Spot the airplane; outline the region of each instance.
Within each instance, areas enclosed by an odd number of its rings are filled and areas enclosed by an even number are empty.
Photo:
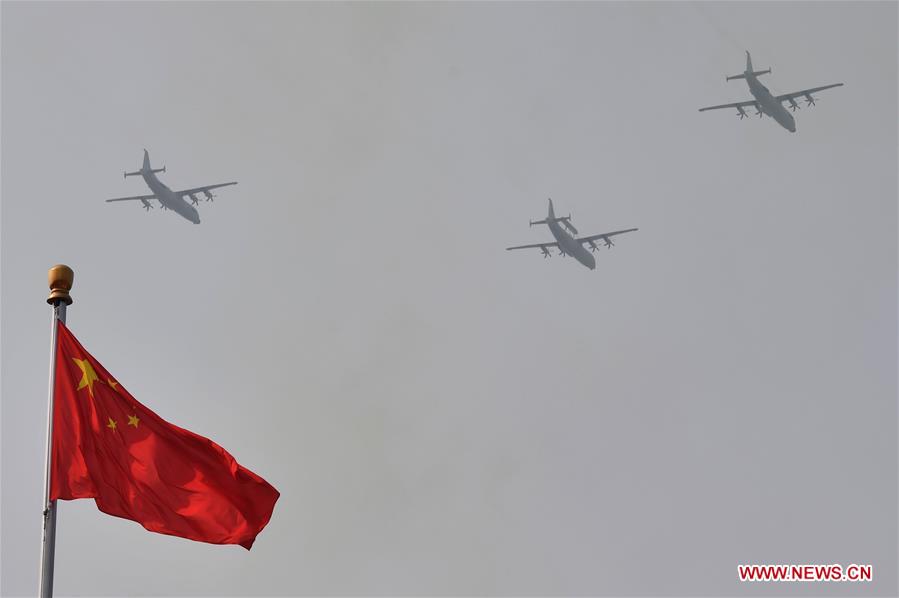
[[[555,217],[552,200],[550,198],[547,219],[536,221],[530,221],[531,226],[538,224],[547,224],[556,241],[511,247],[506,250],[513,250],[531,248],[541,248],[544,258],[551,257],[548,247],[555,247],[559,249],[559,256],[571,255],[579,262],[591,270],[595,269],[595,257],[591,254],[600,248],[595,241],[602,239],[606,247],[611,248],[614,244],[611,239],[612,236],[639,230],[635,228],[582,237],[573,237],[579,233],[571,223],[571,216],[563,217]],[[563,227],[572,233],[571,235],[561,228]],[[585,245],[590,246],[590,253],[586,249]]]
[[[140,201],[145,210],[149,211],[153,206],[149,200],[156,199],[164,210],[171,210],[195,224],[199,224],[200,220],[196,206],[200,205],[197,194],[204,193],[207,202],[213,200],[214,195],[209,192],[214,189],[237,184],[237,182],[231,182],[204,186],[177,191],[173,191],[155,177],[157,173],[166,171],[165,166],[159,169],[152,169],[148,152],[145,148],[142,167],[139,171],[123,173],[125,178],[140,175],[153,192],[154,194],[109,199],[105,202],[132,201]],[[191,205],[185,200],[185,196],[190,198]]]
[[[749,115],[743,109],[751,106],[756,109],[756,114],[761,118],[764,113],[771,117],[779,124],[791,132],[796,132],[795,120],[783,104],[788,101],[791,112],[800,108],[795,99],[804,97],[808,107],[815,105],[815,98],[810,94],[843,85],[843,83],[832,84],[775,96],[758,80],[757,76],[771,73],[771,69],[760,71],[753,71],[750,53],[746,50],[746,69],[742,74],[726,77],[726,81],[737,79],[745,79],[754,100],[733,103],[700,108],[699,111],[711,110],[735,107],[741,120]]]

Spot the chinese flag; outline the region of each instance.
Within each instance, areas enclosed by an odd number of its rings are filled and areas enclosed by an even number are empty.
[[[262,478],[238,464],[228,452],[212,441],[167,422],[138,402],[85,350],[66,327],[58,322],[50,499],[94,498],[98,508],[105,513],[139,522],[147,530],[215,544],[239,544],[250,550],[256,537],[269,521],[280,493]]]

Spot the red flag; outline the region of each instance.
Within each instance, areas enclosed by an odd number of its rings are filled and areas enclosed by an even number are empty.
[[[105,513],[139,522],[147,530],[215,544],[240,544],[249,550],[257,535],[269,521],[279,492],[260,477],[239,465],[231,455],[211,440],[166,422],[133,398],[80,344],[66,327],[59,321],[57,344],[50,499],[94,498],[98,508]]]

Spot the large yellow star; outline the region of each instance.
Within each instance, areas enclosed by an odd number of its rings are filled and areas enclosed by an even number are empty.
[[[117,390],[118,383],[114,380],[110,378],[108,381],[109,386],[114,390]]]
[[[107,427],[114,431],[116,430],[117,425],[116,421],[109,417],[106,426]]]
[[[136,415],[136,414],[132,416],[128,416],[128,425],[132,425],[136,428],[138,427],[139,419]]]
[[[93,396],[93,382],[100,380],[88,360],[81,360],[76,358],[72,358],[83,372],[83,376],[76,390],[80,390],[86,387],[88,387],[90,395]]]

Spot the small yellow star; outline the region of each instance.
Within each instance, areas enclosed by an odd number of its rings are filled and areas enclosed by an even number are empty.
[[[93,383],[99,379],[88,360],[82,360],[73,358],[73,360],[83,372],[83,376],[76,390],[82,390],[84,387],[88,387],[90,396],[93,396]]]
[[[116,390],[116,388],[118,385],[118,384],[115,380],[109,379],[108,379],[108,383],[110,387],[114,390]]]
[[[136,415],[136,414],[132,416],[128,416],[128,425],[132,425],[136,428],[138,427],[139,419]]]
[[[116,430],[117,425],[116,421],[109,417],[106,426],[107,427],[114,431]]]

